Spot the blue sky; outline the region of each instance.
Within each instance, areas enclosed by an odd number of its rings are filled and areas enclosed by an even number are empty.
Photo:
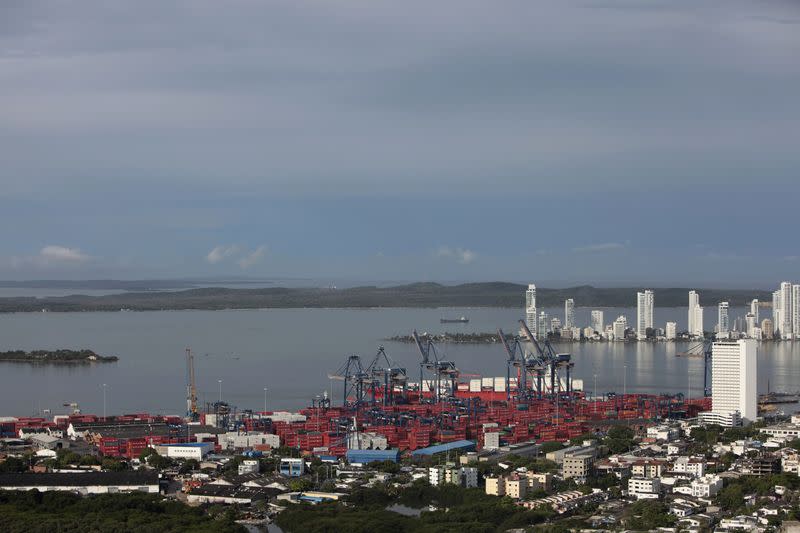
[[[730,285],[772,286],[783,278],[795,279],[800,262],[796,236],[800,157],[800,7],[796,2],[688,1],[434,2],[66,2],[8,1],[0,7],[0,279],[207,276],[301,277],[376,280],[530,280],[556,283]]]

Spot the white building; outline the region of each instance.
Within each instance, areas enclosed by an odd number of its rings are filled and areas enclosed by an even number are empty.
[[[535,284],[529,284],[526,293],[526,307],[525,312],[526,320],[526,324],[534,336],[539,336],[538,325],[538,318],[536,298],[536,288]]]
[[[247,459],[238,465],[238,474],[242,475],[250,473],[258,473],[260,469],[259,460]]]
[[[697,336],[697,332],[696,317],[697,313],[696,309],[699,308],[699,294],[693,290],[689,292],[688,317],[688,325],[687,330],[691,336]],[[702,316],[701,319],[702,322]]]
[[[677,322],[667,322],[665,328],[665,336],[667,340],[675,340],[677,337]]]
[[[203,443],[195,442],[193,443],[167,444],[157,445],[154,446],[155,451],[160,455],[171,458],[184,459],[194,459],[199,461],[214,450],[214,443]]]
[[[591,327],[593,331],[603,334],[604,330],[604,312],[601,310],[591,310]]]
[[[792,338],[793,334],[792,325],[792,312],[793,306],[792,295],[793,291],[791,282],[782,282],[780,287],[781,324],[780,329],[781,337],[785,339]]]
[[[772,298],[772,312],[773,316],[772,319],[774,335],[777,339],[782,332],[782,305],[781,290],[773,291]]]
[[[574,299],[570,298],[565,300],[565,313],[564,328],[571,328],[575,326],[575,308]]]
[[[792,331],[795,338],[800,338],[800,284],[792,284]]]
[[[625,341],[625,332],[627,328],[627,321],[624,316],[620,315],[613,323],[613,336],[615,341]]]
[[[755,331],[757,328],[757,320],[755,315],[751,312],[745,316],[746,322],[746,332],[748,337],[753,338],[757,338],[755,335]]]
[[[750,312],[755,318],[755,323],[759,323],[760,319],[759,314],[759,300],[757,299],[753,299],[750,304]]]
[[[700,498],[700,497],[707,498],[716,496],[722,488],[723,484],[723,480],[718,475],[708,474],[696,479],[691,482],[692,496]]]
[[[735,341],[714,342],[712,350],[712,411],[700,414],[702,422],[724,425],[737,425],[737,419],[746,424],[754,421],[757,416],[757,342],[751,338]]]
[[[628,480],[628,494],[639,499],[656,499],[660,497],[660,493],[661,485],[660,478],[653,478],[633,477]]]
[[[158,473],[151,470],[138,470],[136,471],[110,472],[98,472],[90,471],[78,473],[12,473],[0,474],[0,490],[17,490],[21,491],[36,490],[40,492],[53,491],[62,491],[73,492],[83,495],[130,492],[159,493],[159,486]]]
[[[647,328],[653,328],[654,294],[652,290],[646,290],[643,292],[637,292],[637,336],[640,341],[646,339],[646,332]]]
[[[696,477],[701,477],[705,475],[706,469],[706,463],[704,459],[687,457],[678,457],[673,466],[673,471],[676,472],[689,474]]]
[[[729,315],[729,302],[725,301],[726,302],[720,302],[718,306],[718,317],[717,332],[722,338],[726,337],[730,330]]]
[[[538,337],[543,338],[547,336],[549,323],[549,316],[544,310],[539,313],[538,321],[537,330],[534,334]]]

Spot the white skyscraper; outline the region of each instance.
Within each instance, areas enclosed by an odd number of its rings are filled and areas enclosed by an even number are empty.
[[[746,332],[747,336],[752,338],[756,338],[755,331],[758,327],[758,323],[755,316],[752,312],[747,314],[745,318],[746,320]]]
[[[705,334],[704,329],[704,308],[698,305],[694,309],[693,326],[695,330],[690,333],[694,336],[699,337],[704,337]]]
[[[730,330],[729,315],[729,302],[720,302],[718,306],[718,316],[717,333],[722,337],[726,337]]]
[[[754,298],[751,302],[750,307],[750,312],[754,317],[756,324],[760,324],[759,309],[759,300]]]
[[[574,299],[570,298],[565,300],[565,313],[564,328],[570,328],[575,327],[575,312]]]
[[[699,294],[693,290],[689,292],[688,319],[688,323],[687,330],[690,335],[696,335],[697,328],[695,324],[696,308],[699,307]]]
[[[773,291],[772,298],[772,313],[773,315],[772,320],[774,332],[776,338],[783,332],[781,331],[782,325],[782,315],[781,290]]]
[[[627,328],[627,321],[624,316],[620,315],[613,323],[613,330],[614,341],[625,341],[625,331]]]
[[[538,319],[536,299],[536,288],[535,284],[529,284],[526,293],[526,324],[534,336],[539,336],[538,325]]]
[[[792,338],[793,333],[792,326],[792,284],[789,282],[782,282],[780,286],[781,300],[781,318],[782,322],[780,330],[783,339]]]
[[[757,416],[757,342],[751,338],[737,341],[714,342],[712,350],[712,411],[708,413],[701,413],[701,420],[708,423],[717,423],[728,426],[735,425],[740,421],[747,424],[754,421]]]
[[[795,338],[800,338],[800,284],[792,284],[792,331]]]
[[[591,310],[591,328],[595,331],[602,334],[604,331],[604,312],[601,310]]]
[[[543,338],[547,337],[549,324],[549,319],[548,314],[544,311],[539,312],[538,322],[537,333],[535,333],[539,338]]]
[[[646,290],[643,292],[637,292],[637,337],[640,341],[646,339],[646,332],[647,328],[653,328],[654,294],[652,290]]]
[[[675,340],[677,337],[677,323],[672,321],[666,322],[665,332],[665,336],[667,340]]]

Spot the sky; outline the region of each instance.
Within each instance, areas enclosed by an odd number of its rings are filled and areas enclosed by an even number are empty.
[[[211,276],[417,281],[534,281],[541,285],[718,285],[770,287],[783,279],[800,279],[800,251],[797,237],[800,185],[800,2],[788,1],[690,0],[478,1],[369,1],[69,1],[7,0],[0,2],[0,279],[127,279]]]

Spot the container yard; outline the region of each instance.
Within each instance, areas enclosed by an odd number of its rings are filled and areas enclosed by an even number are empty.
[[[536,340],[522,321],[521,336],[508,343],[503,332],[499,331],[505,353],[505,375],[490,377],[461,374],[455,362],[442,357],[432,339],[412,334],[420,356],[419,368],[412,373],[393,360],[381,346],[369,361],[356,355],[348,356],[336,372],[328,376],[340,385],[333,391],[337,401],[325,394],[312,400],[310,406],[295,413],[243,410],[221,401],[198,407],[195,383],[194,360],[190,350],[186,351],[187,380],[185,417],[139,413],[105,418],[76,412],[52,418],[7,418],[0,420],[0,430],[4,436],[18,436],[23,432],[46,431],[51,434],[87,441],[106,456],[136,458],[148,447],[187,443],[209,443],[216,452],[227,450],[250,450],[255,453],[280,446],[297,449],[302,453],[328,457],[346,457],[348,450],[387,450],[425,454],[468,444],[468,448],[491,450],[522,443],[568,440],[615,424],[647,425],[666,418],[692,418],[711,408],[711,399],[661,395],[608,393],[597,397],[586,397],[581,380],[573,380],[571,354],[557,352],[549,342]]]

